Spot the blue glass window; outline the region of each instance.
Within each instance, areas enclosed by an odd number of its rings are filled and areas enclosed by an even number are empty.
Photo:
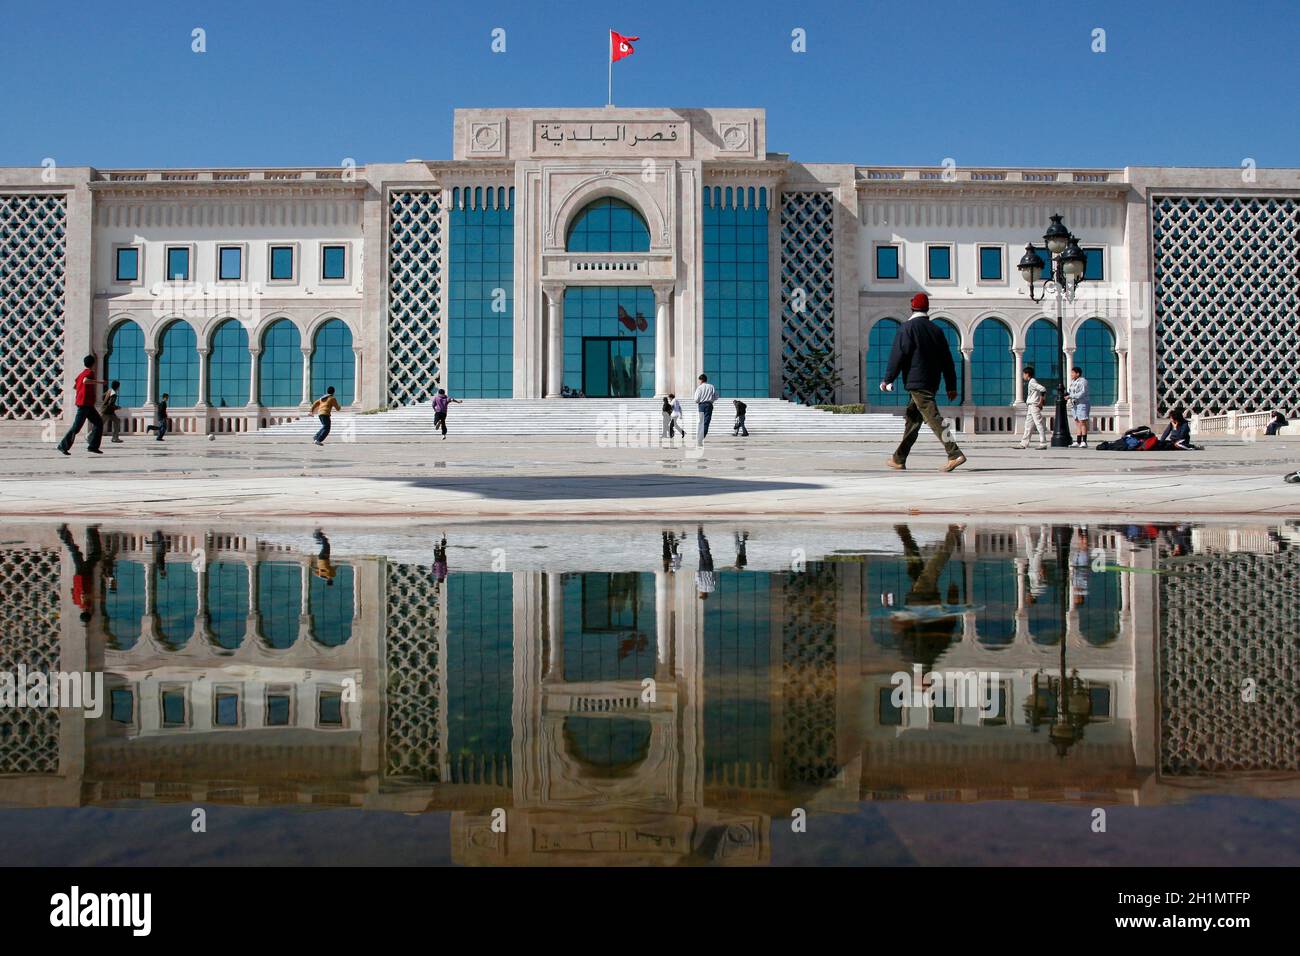
[[[342,696],[339,692],[329,691],[322,691],[318,699],[318,724],[322,726],[342,726],[343,722]]]
[[[1056,327],[1054,323],[1046,319],[1039,319],[1033,323],[1026,335],[1026,346],[1024,356],[1024,365],[1035,367],[1035,378],[1048,389],[1046,400],[1050,407],[1055,399],[1061,376],[1061,355]]]
[[[654,608],[654,575],[646,573],[624,572],[591,572],[563,576],[564,680],[571,681],[636,680],[654,676],[656,666]]]
[[[199,359],[195,330],[185,321],[177,321],[168,326],[162,336],[157,359],[157,394],[159,398],[165,393],[170,394],[169,407],[193,407],[198,401]]]
[[[294,279],[294,248],[290,246],[272,246],[270,252],[270,280],[287,281]]]
[[[139,407],[147,401],[148,371],[148,358],[144,349],[144,337],[142,329],[133,321],[129,320],[116,325],[109,336],[106,363],[106,377],[108,381],[119,380],[120,386],[118,404],[123,407]]]
[[[1085,280],[1104,281],[1104,250],[1100,248],[1085,248],[1084,252],[1086,257],[1086,263],[1084,276]]]
[[[265,644],[272,649],[281,650],[292,647],[298,637],[301,602],[301,569],[296,563],[260,562],[257,569],[258,581],[257,603],[260,622],[260,634]]]
[[[346,279],[346,247],[341,245],[327,245],[322,247],[322,280],[341,280]]]
[[[1012,337],[1008,328],[996,319],[989,318],[981,322],[975,331],[971,373],[974,405],[1009,405],[1014,402],[1015,391],[1014,374],[1014,358],[1011,351]]]
[[[208,383],[210,404],[220,407],[230,407],[247,405],[249,398],[251,359],[246,328],[238,320],[228,319],[219,325],[213,335],[209,356]]]
[[[161,694],[162,720],[164,726],[183,726],[186,722],[186,704],[185,691],[178,689],[164,690]]]
[[[884,318],[875,323],[870,332],[866,360],[866,378],[867,400],[869,404],[884,407],[901,407],[907,404],[909,397],[904,389],[901,374],[894,382],[894,392],[880,392],[879,385],[888,366],[888,361],[896,333],[901,326],[900,322],[891,318]]]
[[[703,369],[723,399],[768,395],[771,387],[769,380],[769,215],[766,189],[747,187],[705,190],[703,214],[704,268],[703,309]]]
[[[625,201],[610,196],[591,202],[580,211],[570,225],[566,239],[566,249],[571,252],[648,252],[650,247],[650,236],[645,220],[638,211]]]
[[[507,398],[513,396],[513,283],[514,215],[512,206],[513,189],[455,189],[449,214],[450,246],[448,305],[449,314],[448,389],[452,397]],[[493,195],[494,202],[485,202],[485,192]]]
[[[143,623],[146,606],[146,591],[145,566],[139,562],[120,560],[115,563],[115,588],[109,588],[105,582],[102,606],[104,626],[108,646],[115,650],[128,650],[135,646],[143,632]]]
[[[129,724],[134,722],[134,694],[131,690],[123,688],[115,688],[110,693],[110,704],[109,711],[110,721]]]
[[[1018,606],[1017,581],[1017,568],[1010,560],[975,560],[972,570],[972,601],[979,610],[976,615],[976,628],[979,644],[995,648],[1008,646],[1014,643],[1016,632],[1016,614]]]
[[[134,247],[116,249],[115,281],[122,282],[133,282],[139,280],[139,249]]]
[[[1040,275],[1040,279],[1050,279],[1053,277],[1052,254],[1045,248],[1041,248],[1035,247],[1034,250],[1043,261],[1044,265]]]
[[[1118,357],[1115,351],[1115,338],[1108,326],[1100,320],[1095,318],[1085,321],[1076,334],[1076,349],[1073,362],[1080,367],[1088,380],[1091,399],[1094,405],[1111,405],[1117,401],[1118,387]]]
[[[980,279],[986,281],[999,281],[1003,279],[1003,251],[1001,247],[993,246],[983,246],[979,248]]]
[[[716,780],[719,767],[766,766],[771,759],[774,732],[773,707],[781,692],[774,679],[780,672],[781,648],[773,648],[774,610],[782,606],[774,597],[773,576],[763,573],[720,570],[717,574],[716,590],[703,605],[703,709],[705,766]]]
[[[190,278],[190,250],[185,247],[168,247],[166,253],[167,279],[185,281]]]
[[[206,575],[206,613],[213,640],[219,648],[230,651],[237,649],[243,642],[248,612],[248,576],[246,566],[240,562],[218,561],[209,564]]]
[[[236,693],[224,692],[219,692],[215,695],[214,718],[214,725],[219,726],[238,726],[239,720],[239,697]]]
[[[327,647],[336,647],[345,644],[351,638],[354,609],[354,587],[353,568],[348,565],[337,565],[332,583],[317,576],[312,577],[309,588],[309,606],[312,617],[311,634],[316,642]]]
[[[943,319],[934,319],[934,323],[942,330],[948,343],[949,349],[953,359],[956,386],[958,395],[956,401],[950,401],[947,397],[944,384],[940,384],[940,389],[936,397],[938,404],[943,405],[961,404],[965,401],[964,388],[964,357],[960,349],[960,334],[952,323]]]
[[[564,349],[564,383],[574,389],[583,389],[584,337],[593,337],[635,340],[635,358],[627,354],[626,365],[616,368],[624,385],[631,379],[630,389],[641,397],[654,397],[655,315],[653,291],[647,287],[604,287],[570,286],[565,293]],[[632,324],[631,329],[620,317],[620,310]],[[642,319],[646,322],[644,332],[639,328]]]
[[[266,711],[265,726],[289,726],[291,717],[291,697],[289,693],[281,691],[268,692],[266,699]]]
[[[899,265],[899,247],[892,245],[878,245],[876,249],[876,278],[880,280],[893,280],[900,278]]]
[[[512,575],[507,573],[462,572],[451,575],[446,581],[447,632],[459,638],[445,643],[447,681],[446,700],[448,751],[452,756],[450,783],[483,782],[484,767],[494,767],[499,775],[509,772],[513,748],[514,632]]]
[[[951,257],[952,253],[951,247],[946,245],[932,245],[927,248],[928,264],[928,278],[932,281],[946,281],[952,279]]]
[[[303,376],[303,360],[301,350],[301,336],[296,326],[289,319],[280,319],[271,324],[264,333],[262,341],[262,351],[259,357],[259,404],[270,407],[297,405],[302,401]]]
[[[243,276],[242,247],[228,246],[230,247],[220,247],[218,251],[218,280],[233,281],[241,280]]]
[[[168,650],[177,650],[187,645],[194,633],[198,609],[197,574],[190,562],[159,562],[153,566],[156,634]]]
[[[336,390],[335,396],[340,405],[346,406],[353,403],[355,396],[354,382],[355,368],[352,333],[345,323],[338,319],[331,319],[318,328],[314,336],[311,360],[311,391],[314,398],[323,395],[328,386],[333,385]]]

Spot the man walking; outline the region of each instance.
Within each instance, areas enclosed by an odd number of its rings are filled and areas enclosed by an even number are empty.
[[[733,426],[733,436],[738,436],[749,437],[745,422],[745,418],[747,410],[747,404],[735,398],[732,403],[735,407],[735,422]]]
[[[699,421],[697,433],[697,443],[702,444],[708,433],[714,406],[718,396],[715,387],[708,382],[707,374],[700,374],[698,378],[699,384],[694,395],[694,400],[697,405],[699,413]]]
[[[114,379],[104,394],[101,404],[101,415],[105,425],[105,429],[111,436],[111,443],[123,443],[120,436],[121,424],[117,414],[119,408],[120,382]]]
[[[934,396],[942,378],[949,401],[955,401],[957,397],[956,372],[946,338],[941,329],[930,321],[928,295],[919,292],[911,301],[913,315],[896,333],[885,375],[879,386],[882,391],[893,391],[893,380],[901,374],[910,399],[905,411],[905,429],[903,438],[894,454],[887,461],[888,466],[901,470],[906,467],[906,459],[918,436],[922,423],[928,425],[943,444],[948,458],[941,470],[950,472],[966,462],[966,458],[943,424]]]
[[[157,432],[155,441],[162,441],[169,427],[168,416],[168,409],[169,393],[163,393],[156,407],[154,424],[147,427],[146,432]]]
[[[1081,367],[1073,366],[1070,372],[1071,379],[1068,389],[1068,396],[1072,404],[1072,415],[1076,425],[1075,447],[1088,447],[1088,435],[1090,415],[1090,393],[1088,380],[1083,376]]]
[[[320,447],[331,432],[331,413],[342,408],[335,397],[335,389],[332,385],[327,388],[326,393],[315,401],[312,406],[311,412],[317,415],[321,423],[321,427],[315,435],[312,441]]]
[[[1026,420],[1021,440],[1016,447],[1023,449],[1027,449],[1032,430],[1036,427],[1038,435],[1038,450],[1047,449],[1047,439],[1043,413],[1044,402],[1047,389],[1035,379],[1035,369],[1032,365],[1024,368],[1022,377],[1026,383]]]
[[[447,395],[445,389],[440,388],[432,402],[434,413],[434,429],[441,432],[444,441],[447,436],[446,418],[449,405],[453,402],[463,404],[462,400],[452,398]]]
[[[107,383],[94,378],[95,357],[89,354],[83,358],[83,369],[75,378],[75,402],[77,410],[71,427],[57,446],[58,451],[66,456],[70,456],[70,448],[83,425],[88,421],[91,425],[86,448],[90,453],[102,454],[100,447],[104,422],[96,409],[95,386]]]
[[[673,393],[669,393],[668,398],[671,403],[671,410],[669,422],[668,436],[671,440],[678,432],[682,438],[687,437],[682,422],[684,415],[680,399]]]

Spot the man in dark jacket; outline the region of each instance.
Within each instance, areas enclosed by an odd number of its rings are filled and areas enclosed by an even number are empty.
[[[913,315],[896,333],[884,379],[880,384],[881,391],[892,391],[894,379],[901,374],[910,399],[905,411],[905,431],[902,441],[887,463],[891,468],[904,469],[907,457],[918,436],[922,423],[928,425],[944,445],[948,460],[941,469],[949,473],[967,460],[943,422],[935,398],[941,379],[945,385],[948,399],[954,402],[958,396],[954,363],[943,331],[930,320],[928,296],[919,292],[911,301]]]

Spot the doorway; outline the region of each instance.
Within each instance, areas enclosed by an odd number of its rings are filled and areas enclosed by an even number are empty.
[[[585,396],[596,398],[627,398],[639,395],[637,369],[637,343],[634,337],[583,337],[582,360],[582,389]]]

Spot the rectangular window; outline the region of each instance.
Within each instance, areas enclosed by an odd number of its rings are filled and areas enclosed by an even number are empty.
[[[341,245],[328,245],[322,247],[322,270],[321,274],[322,280],[346,280],[346,247]]]
[[[218,279],[225,281],[238,281],[242,279],[242,248],[234,246],[223,246],[218,249]]]
[[[115,282],[134,282],[139,280],[139,249],[134,247],[125,247],[116,249]]]
[[[880,280],[895,280],[900,278],[899,269],[899,248],[895,245],[881,245],[876,247],[876,278]]]
[[[118,688],[110,691],[110,721],[129,724],[133,722],[134,716],[134,695],[131,690]]]
[[[217,692],[215,699],[214,725],[227,727],[238,726],[239,720],[239,698],[237,694],[232,692]]]
[[[1043,261],[1044,265],[1041,273],[1040,278],[1045,280],[1053,278],[1053,273],[1052,256],[1048,249],[1035,247],[1034,250]]]
[[[894,704],[894,688],[888,688],[880,688],[878,693],[879,717],[880,726],[902,726],[902,710]]]
[[[185,247],[169,247],[166,251],[166,277],[168,281],[188,281],[190,277],[190,250]]]
[[[927,252],[928,280],[933,281],[952,281],[952,247],[947,245],[933,245],[928,247]]]
[[[186,722],[186,705],[185,692],[180,689],[163,690],[161,695],[162,715],[162,723],[164,727],[184,726]]]
[[[341,693],[333,691],[321,691],[318,701],[318,725],[323,726],[343,726],[342,699]]]
[[[1086,256],[1085,280],[1100,281],[1104,280],[1104,250],[1100,248],[1087,248],[1083,250]]]
[[[275,281],[292,281],[294,277],[294,250],[292,246],[272,246],[270,252],[270,280]]]
[[[266,702],[266,726],[289,726],[291,718],[291,697],[288,692],[281,691],[277,692],[268,692]]]
[[[1001,247],[995,246],[981,246],[979,250],[979,277],[981,281],[1002,281],[1004,277],[1003,270],[1003,252]]]

